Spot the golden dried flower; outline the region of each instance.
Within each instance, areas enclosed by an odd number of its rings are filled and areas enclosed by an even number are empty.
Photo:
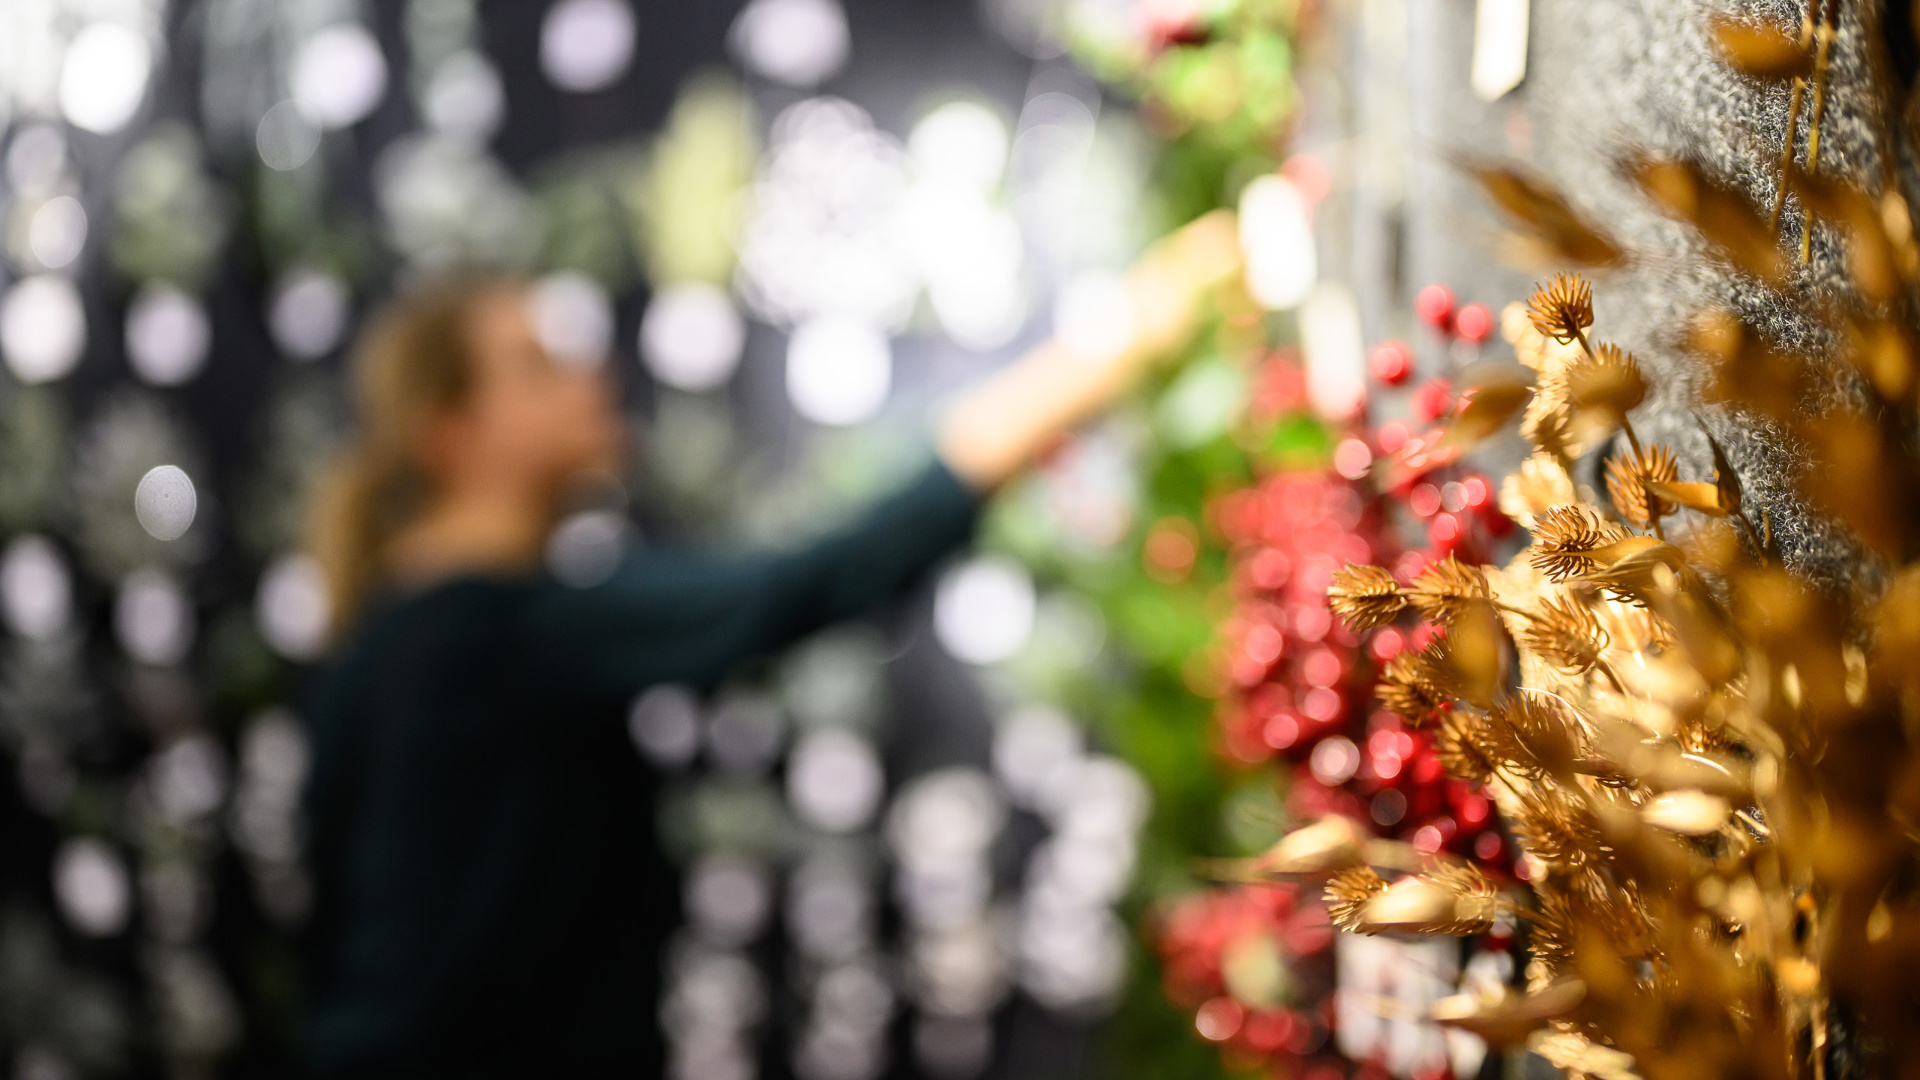
[[[1487,753],[1518,774],[1536,780],[1569,770],[1583,742],[1567,707],[1556,698],[1539,692],[1523,692],[1496,702],[1483,726],[1484,736],[1480,745]]]
[[[1452,681],[1440,643],[1436,642],[1426,651],[1401,653],[1388,662],[1376,689],[1376,697],[1383,708],[1417,726],[1454,697],[1446,689]]]
[[[1484,728],[1486,716],[1476,710],[1464,708],[1442,710],[1435,738],[1435,751],[1442,765],[1450,775],[1473,784],[1482,784],[1492,781],[1497,763],[1482,748],[1486,735]]]
[[[1593,355],[1580,358],[1568,366],[1565,372],[1566,401],[1577,411],[1601,410],[1623,416],[1644,401],[1647,385],[1637,359],[1630,353],[1612,344],[1602,343]]]
[[[1560,462],[1547,454],[1536,452],[1502,482],[1499,493],[1499,507],[1506,515],[1518,521],[1525,527],[1532,528],[1536,517],[1552,508],[1574,502],[1578,497],[1572,479]]]
[[[1336,571],[1328,593],[1332,609],[1356,632],[1363,632],[1389,623],[1407,607],[1407,600],[1390,572],[1378,566],[1353,564]]]
[[[1369,901],[1386,890],[1387,884],[1374,870],[1366,866],[1356,866],[1343,870],[1330,879],[1325,890],[1329,918],[1339,929],[1352,931],[1359,925],[1361,912]]]
[[[1531,558],[1532,565],[1557,583],[1599,568],[1591,553],[1625,538],[1627,533],[1616,525],[1605,521],[1590,509],[1578,505],[1556,507],[1537,517],[1534,531],[1536,542]]]
[[[1527,852],[1547,863],[1570,869],[1580,869],[1599,863],[1611,849],[1605,842],[1599,824],[1588,810],[1553,788],[1536,787],[1520,795],[1517,812],[1510,824],[1516,837]]]
[[[1623,517],[1636,526],[1647,527],[1653,522],[1674,512],[1674,502],[1659,496],[1653,485],[1673,484],[1678,478],[1677,460],[1671,449],[1663,445],[1651,445],[1636,452],[1614,457],[1608,460],[1606,487],[1613,504]]]
[[[1583,674],[1595,666],[1608,643],[1608,637],[1592,610],[1571,595],[1561,594],[1551,597],[1522,629],[1521,642],[1525,648],[1571,674]]]
[[[1435,623],[1444,626],[1453,624],[1469,606],[1478,601],[1487,601],[1491,595],[1484,572],[1476,567],[1460,563],[1451,555],[1430,565],[1415,580],[1406,596],[1422,614]]]
[[[1451,919],[1427,932],[1455,936],[1470,936],[1491,930],[1499,911],[1497,891],[1492,882],[1474,866],[1446,861],[1420,876],[1421,880],[1450,894],[1453,899]]]
[[[1564,342],[1571,342],[1593,323],[1593,297],[1591,285],[1578,275],[1562,273],[1554,276],[1543,286],[1538,286],[1529,301],[1527,311],[1530,320],[1540,335]]]

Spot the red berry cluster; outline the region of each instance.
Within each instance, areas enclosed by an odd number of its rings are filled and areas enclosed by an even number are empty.
[[[1302,765],[1290,787],[1289,810],[1298,820],[1339,812],[1429,850],[1447,849],[1500,865],[1508,855],[1487,797],[1446,776],[1427,733],[1413,729],[1404,717],[1369,707],[1379,667],[1406,648],[1425,646],[1431,628],[1386,628],[1363,642],[1331,613],[1326,593],[1335,569],[1352,562],[1389,564],[1409,582],[1431,561],[1451,554],[1470,561],[1487,561],[1493,541],[1511,530],[1487,478],[1459,467],[1436,429],[1416,436],[1396,420],[1337,441],[1331,470],[1277,472],[1212,502],[1209,524],[1230,550],[1234,607],[1217,629],[1218,739],[1225,757],[1252,766],[1281,755]],[[1259,381],[1262,386],[1286,385],[1290,357],[1277,356]],[[1403,535],[1425,539],[1420,546],[1404,546]],[[1453,412],[1451,396],[1435,416]]]
[[[1196,1029],[1202,1037],[1219,1044],[1232,1065],[1248,1068],[1264,1066],[1289,1076],[1318,1076],[1338,1080],[1347,1074],[1331,1048],[1333,969],[1330,946],[1334,932],[1321,905],[1302,901],[1296,885],[1235,886],[1187,897],[1163,914],[1156,938],[1163,964],[1165,993],[1172,1002],[1194,1012]]]
[[[1395,420],[1335,434],[1330,469],[1272,472],[1249,486],[1218,496],[1207,507],[1207,524],[1229,552],[1231,610],[1219,624],[1208,674],[1195,685],[1217,694],[1217,739],[1222,756],[1248,767],[1284,758],[1296,764],[1287,787],[1288,815],[1300,822],[1335,812],[1430,852],[1447,851],[1506,874],[1513,856],[1487,794],[1445,774],[1429,733],[1371,703],[1379,669],[1402,651],[1427,645],[1432,626],[1385,627],[1363,640],[1332,614],[1326,594],[1334,571],[1350,562],[1389,565],[1409,583],[1431,562],[1450,555],[1475,563],[1491,561],[1494,545],[1511,531],[1490,479],[1462,465],[1444,427],[1461,406],[1446,379],[1434,378],[1412,390],[1413,424]],[[1332,1021],[1328,985],[1313,982],[1325,940],[1300,929],[1310,917],[1325,925],[1320,905],[1286,887],[1238,887],[1191,896],[1166,915],[1159,940],[1171,999],[1195,1011],[1196,1028],[1231,1057],[1300,1076],[1344,1077],[1336,1057],[1315,1057]],[[1228,958],[1261,933],[1279,944],[1293,982],[1287,1008],[1263,1009],[1234,994]],[[1250,420],[1269,423],[1306,405],[1295,357],[1282,352],[1256,374]],[[1420,318],[1436,331],[1475,344],[1491,332],[1493,318],[1477,304],[1456,308],[1451,293],[1438,285],[1420,293]],[[1190,562],[1200,542],[1199,530],[1162,523],[1149,545],[1149,562]],[[1390,388],[1407,382],[1415,366],[1411,349],[1390,341],[1373,351],[1375,381]]]

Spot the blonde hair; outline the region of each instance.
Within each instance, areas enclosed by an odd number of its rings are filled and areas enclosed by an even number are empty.
[[[384,578],[387,547],[418,515],[427,495],[427,479],[419,461],[420,440],[428,420],[466,400],[474,382],[470,315],[477,301],[492,293],[520,288],[520,282],[504,276],[468,275],[443,279],[412,290],[393,301],[370,322],[356,346],[350,368],[359,429],[326,472],[309,507],[309,546],[328,584],[332,631],[336,638],[353,623],[367,599]]]

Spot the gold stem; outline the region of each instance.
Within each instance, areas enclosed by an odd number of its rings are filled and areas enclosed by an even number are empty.
[[[1795,77],[1780,159],[1779,180],[1769,219],[1769,227],[1777,241],[1788,189],[1788,176],[1794,153],[1798,122],[1806,86],[1805,78]]]
[[[1597,360],[1597,356],[1584,332],[1577,327],[1573,329],[1574,336],[1586,356],[1590,360]]]
[[[1822,20],[1816,31],[1817,47],[1814,73],[1812,111],[1808,137],[1808,162],[1807,173],[1810,178],[1818,174],[1820,156],[1820,137],[1825,105],[1831,47],[1836,34],[1833,24],[1836,17],[1837,0],[1830,0],[1822,12]],[[1804,266],[1810,259],[1813,217],[1810,212],[1804,215],[1800,254],[1800,261]]]
[[[1600,672],[1611,685],[1614,691],[1623,697],[1629,696],[1624,686],[1609,664],[1603,660],[1596,660],[1594,669]]]

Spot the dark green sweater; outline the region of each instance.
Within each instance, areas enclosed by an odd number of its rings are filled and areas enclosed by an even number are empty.
[[[888,600],[968,537],[977,508],[975,496],[938,465],[849,528],[795,552],[734,555],[645,553],[630,557],[605,584],[577,589],[543,576],[520,579],[469,577],[376,604],[320,682],[310,710],[315,750],[311,851],[318,891],[312,938],[313,1008],[307,1043],[312,1072],[321,1076],[655,1076],[661,1070],[656,995],[661,939],[677,920],[677,889],[658,849],[652,818],[656,782],[628,741],[623,715],[633,695],[651,685],[674,681],[709,688],[740,661]]]

